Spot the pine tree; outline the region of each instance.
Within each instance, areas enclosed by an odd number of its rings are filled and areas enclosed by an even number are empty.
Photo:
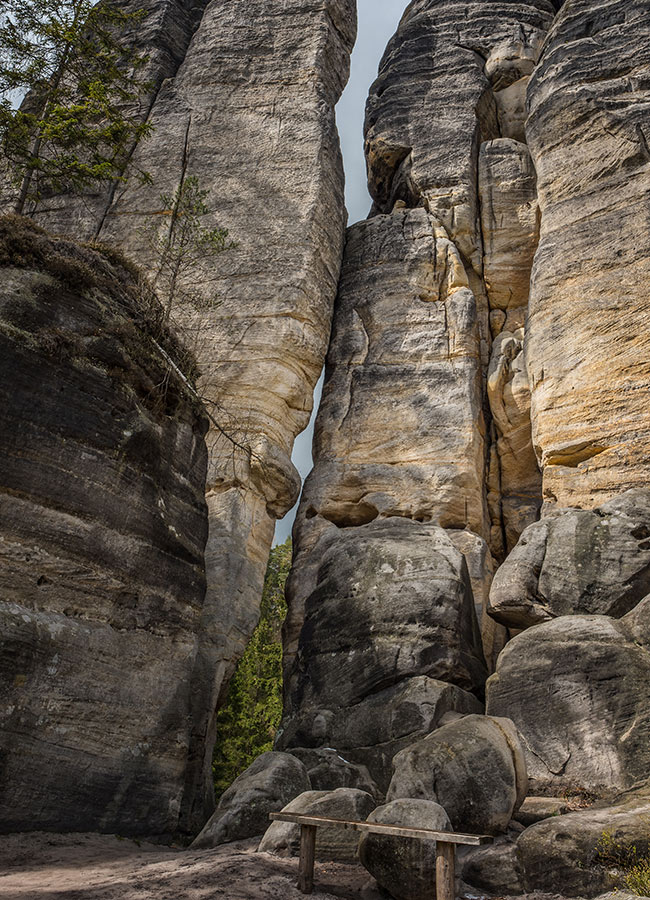
[[[271,749],[282,712],[282,657],[281,628],[286,615],[285,584],[291,564],[291,538],[271,550],[263,590],[260,620],[230,683],[227,701],[218,714],[217,725],[217,741],[213,761],[216,795],[220,796],[238,775],[242,773],[261,753]]]
[[[105,1],[95,5],[94,0],[0,0],[0,146],[17,192],[15,211],[22,214],[29,203],[32,212],[43,196],[64,191],[78,193],[98,183],[123,180],[134,144],[151,130],[138,109],[137,99],[148,87],[139,75],[146,60],[120,42],[120,34],[142,17],[140,13],[125,13]],[[14,102],[23,98],[17,109]],[[139,173],[147,181],[147,173]]]
[[[163,211],[152,220],[146,230],[146,239],[153,254],[155,271],[154,286],[163,303],[166,321],[170,318],[174,302],[180,298],[198,308],[208,305],[199,292],[192,291],[187,282],[190,275],[196,272],[198,264],[238,245],[234,241],[228,241],[229,230],[219,227],[208,228],[201,221],[210,211],[205,201],[209,191],[201,189],[198,177],[187,175],[173,194],[164,194],[159,198]],[[160,221],[164,223],[161,230]]]

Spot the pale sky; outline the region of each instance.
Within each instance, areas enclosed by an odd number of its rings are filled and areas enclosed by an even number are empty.
[[[341,141],[346,178],[346,200],[350,224],[366,217],[371,205],[371,200],[367,190],[365,163],[363,149],[363,125],[365,104],[369,89],[377,74],[378,66],[386,45],[395,31],[409,0],[358,0],[359,29],[357,41],[352,57],[350,81],[337,107],[337,120]],[[296,439],[292,459],[304,479],[312,467],[311,445],[313,432],[313,422],[320,398],[322,383],[322,376],[314,395],[314,412],[309,427]],[[295,507],[276,527],[275,543],[283,542],[291,531],[296,511]]]

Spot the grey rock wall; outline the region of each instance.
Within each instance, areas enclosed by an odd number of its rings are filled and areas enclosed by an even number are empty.
[[[0,294],[0,404],[2,408],[0,505],[0,831],[62,830],[171,835],[189,828],[194,798],[208,792],[212,773],[203,765],[208,737],[205,713],[195,702],[206,674],[198,649],[200,619],[205,596],[204,549],[207,535],[205,418],[180,379],[169,368],[160,347],[188,371],[181,348],[159,325],[160,309],[145,307],[130,276],[116,262],[66,241],[54,241],[15,221],[0,220],[2,283]]]

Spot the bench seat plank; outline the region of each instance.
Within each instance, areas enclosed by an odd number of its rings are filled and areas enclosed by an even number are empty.
[[[354,830],[360,832],[370,832],[384,835],[437,841],[452,844],[459,844],[473,846],[485,845],[493,842],[493,837],[485,835],[479,835],[461,834],[453,832],[441,832],[404,826],[396,826],[367,822],[361,822],[284,812],[270,813],[271,820],[293,823],[293,824],[319,827],[331,825]]]

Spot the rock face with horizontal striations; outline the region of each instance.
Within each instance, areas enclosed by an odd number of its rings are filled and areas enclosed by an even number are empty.
[[[364,764],[384,791],[389,777],[391,756],[409,740],[426,731],[447,711],[474,712],[481,708],[474,694],[481,696],[486,670],[465,559],[441,528],[396,517],[325,534],[318,545],[321,561],[314,591],[307,600],[305,620],[295,665],[288,683],[283,727],[277,743],[279,747],[334,747],[350,760]]]
[[[534,266],[528,329],[527,360],[530,379],[534,443],[543,468],[544,501],[561,506],[595,507],[626,489],[647,484],[650,472],[647,448],[650,435],[647,390],[650,374],[646,337],[650,324],[650,222],[647,211],[650,200],[648,111],[650,107],[650,21],[645,0],[571,0],[559,13],[529,87],[528,141],[538,177],[538,193],[541,210],[541,239]]]
[[[294,438],[309,424],[313,391],[324,363],[343,246],[345,219],[342,166],[333,109],[346,83],[356,28],[356,4],[351,0],[313,0],[281,4],[247,0],[191,4],[148,0],[147,15],[134,43],[151,51],[152,92],[147,113],[155,134],[135,148],[133,164],[153,177],[153,187],[132,180],[96,197],[54,198],[36,213],[38,219],[76,237],[115,243],[154,276],[159,267],[146,234],[152,223],[160,223],[161,234],[170,226],[161,194],[172,195],[188,177],[197,177],[210,213],[201,219],[204,227],[226,227],[238,246],[214,259],[203,258],[179,282],[182,292],[172,306],[172,315],[197,355],[202,375],[199,389],[214,419],[208,437],[209,461],[207,492],[210,526],[206,557],[208,585],[200,653],[214,677],[200,703],[213,711],[257,621],[264,574],[276,521],[296,503],[301,481],[291,459]],[[213,808],[212,797],[196,797],[195,828],[201,827]]]
[[[209,675],[197,650],[205,588],[203,552],[207,535],[205,417],[183,382],[169,367],[168,358],[191,376],[191,359],[161,323],[162,310],[143,296],[119,260],[40,233],[27,220],[0,219],[0,371],[1,430],[0,522],[0,831],[58,830],[170,835],[186,829],[193,798],[208,791],[212,773],[203,766],[208,738],[207,716],[194,699]]]
[[[512,717],[522,737],[531,784],[531,792],[557,796],[576,785],[598,795],[608,796],[646,778],[650,768],[650,702],[647,685],[650,674],[650,598],[646,599],[619,621],[605,616],[565,616],[529,629],[512,640],[500,655],[496,673],[488,680],[487,709],[489,715]]]
[[[523,628],[569,614],[608,615],[618,619],[636,606],[650,591],[650,489],[631,489],[595,510],[559,509],[551,516],[528,527],[516,547],[498,571],[492,584],[488,609],[491,616],[504,624],[516,628]]]

